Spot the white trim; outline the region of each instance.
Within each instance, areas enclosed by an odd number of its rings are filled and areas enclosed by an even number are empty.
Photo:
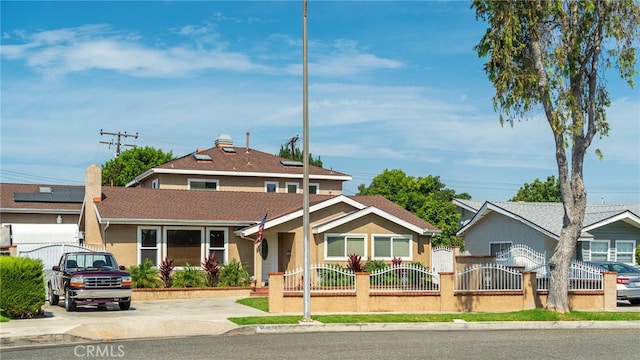
[[[278,193],[279,191],[279,182],[275,181],[264,181],[264,192],[265,192],[269,193],[268,188],[269,185],[275,185],[275,191],[271,192],[274,193]]]
[[[303,174],[279,173],[249,172],[225,171],[201,170],[177,169],[172,169],[154,168],[146,171],[125,185],[125,187],[130,187],[134,186],[153,174],[167,174],[184,175],[207,176],[224,176],[247,177],[263,177],[280,178],[303,179]],[[323,175],[309,174],[309,179],[320,180],[351,181],[352,177],[348,175]]]
[[[292,193],[299,193],[299,187],[300,187],[299,183],[295,182],[285,182],[285,191],[286,193],[290,193],[289,190],[289,186],[295,186],[296,191]]]
[[[560,235],[555,234],[544,228],[522,217],[504,209],[494,204],[489,202],[485,202],[478,212],[472,217],[470,221],[460,229],[456,233],[457,236],[460,236],[467,230],[477,222],[481,220],[484,216],[488,215],[492,211],[497,213],[508,217],[512,219],[520,222],[536,230],[553,239],[558,240]]]
[[[309,183],[309,187],[315,186],[316,187],[316,191],[315,193],[311,193],[309,190],[309,194],[320,194],[320,187],[319,183]]]
[[[413,236],[409,234],[371,234],[371,244],[372,254],[371,258],[374,260],[383,260],[390,261],[395,257],[399,257],[403,260],[413,261]],[[390,245],[391,257],[376,256],[375,251],[375,243],[376,237],[381,237],[390,238]],[[394,239],[409,239],[409,256],[407,257],[397,256],[394,254],[393,245]]]
[[[352,212],[344,216],[330,220],[322,224],[317,225],[312,228],[314,234],[322,233],[370,214],[374,214],[397,224],[407,229],[422,235],[433,235],[442,232],[440,231],[435,231],[419,227],[374,207],[367,207],[367,208]]]
[[[590,225],[583,228],[582,231],[585,232],[598,228],[620,221],[629,220],[628,222],[632,225],[640,228],[640,217],[627,210],[621,213]]]
[[[631,256],[631,261],[630,263],[626,262],[624,263],[631,265],[635,265],[635,259],[636,241],[634,240],[630,240],[627,239],[623,240],[616,240],[614,241],[615,247],[615,254],[616,258],[615,261],[618,262],[623,262],[619,260],[619,256],[620,252],[618,247],[618,243],[631,243],[632,247],[631,248],[631,252],[629,253],[622,253],[625,254],[630,254]]]
[[[224,246],[223,244],[224,257],[222,260],[224,264],[228,264],[229,260],[229,243],[228,228],[224,227],[205,227],[205,236],[204,240],[205,246],[205,253],[203,258],[209,256],[210,249],[209,232],[212,231],[222,231],[224,234]]]
[[[162,228],[159,226],[138,226],[136,232],[137,230],[137,251],[136,264],[139,265],[141,264],[142,240],[142,230],[156,230],[156,235],[157,235],[155,248],[156,252],[156,266],[159,267],[161,263],[162,233]],[[152,249],[150,248],[144,248],[147,249]]]
[[[368,260],[368,238],[367,234],[357,233],[326,233],[324,236],[324,261],[347,261],[348,259],[347,247],[348,247],[346,238],[362,238],[364,247],[364,254],[361,255],[363,260]],[[328,242],[327,244],[328,237],[343,237],[345,241],[344,246],[344,257],[329,256],[328,253]]]
[[[154,189],[159,189],[159,180],[158,178],[151,180],[151,188]]]
[[[188,178],[187,181],[187,189],[189,190],[193,190],[214,191],[218,191],[219,189],[219,180],[217,179],[213,179],[193,178]],[[203,183],[213,183],[216,185],[215,189],[210,189],[206,188],[200,189],[192,189],[190,185],[194,182]]]
[[[591,261],[610,261],[611,255],[610,257],[611,251],[611,242],[610,240],[602,239],[598,239],[590,242],[589,253],[589,258]],[[606,243],[606,258],[605,260],[597,259],[599,260],[594,260],[593,257],[593,244],[596,243]],[[599,252],[598,254],[603,254]]]

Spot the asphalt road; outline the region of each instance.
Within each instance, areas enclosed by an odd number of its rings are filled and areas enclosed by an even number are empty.
[[[637,341],[640,335],[637,329],[629,330],[617,329],[613,335],[609,330],[577,329],[572,331],[562,330],[472,331],[445,331],[342,332],[195,337],[176,339],[147,340],[107,343],[100,343],[2,351],[2,360],[25,359],[76,359],[89,358],[148,359],[245,359],[396,359],[489,359],[493,360],[508,359],[632,359],[638,356]]]

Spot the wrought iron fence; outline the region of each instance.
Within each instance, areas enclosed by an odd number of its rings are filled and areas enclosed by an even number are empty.
[[[310,266],[310,292],[356,292],[356,280],[355,273],[350,270],[341,268],[340,266],[328,264],[315,264]],[[303,268],[293,270],[283,273],[283,290],[285,293],[298,292],[302,292],[304,286],[303,279]]]
[[[522,290],[522,273],[505,266],[494,264],[477,264],[455,274],[454,275],[454,291],[515,291]]]
[[[568,289],[575,291],[599,291],[603,290],[603,275],[599,269],[586,263],[574,259],[570,265],[568,277]],[[545,291],[549,290],[550,274],[550,270],[548,264],[543,264],[530,270],[536,272],[537,291]]]
[[[438,274],[434,274],[424,267],[418,264],[407,264],[402,264],[373,271],[370,275],[370,292],[438,292],[440,289],[440,279]]]

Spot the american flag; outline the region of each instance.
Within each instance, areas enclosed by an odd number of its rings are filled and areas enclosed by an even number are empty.
[[[265,212],[264,216],[261,221],[258,228],[258,235],[256,240],[256,244],[258,244],[262,241],[265,222],[267,218],[268,211],[266,212]]]

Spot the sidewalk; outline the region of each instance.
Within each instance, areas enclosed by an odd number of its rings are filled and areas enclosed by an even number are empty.
[[[462,321],[447,323],[392,323],[370,324],[319,324],[238,326],[226,319],[230,317],[261,316],[270,314],[236,303],[237,298],[217,298],[209,299],[141,301],[132,304],[131,310],[121,312],[116,304],[110,304],[106,310],[100,310],[94,307],[79,307],[77,312],[66,312],[62,306],[44,305],[46,317],[37,319],[13,320],[7,323],[0,323],[0,344],[2,349],[17,347],[106,341],[230,334],[231,335],[331,331],[388,331],[411,330],[421,331],[498,330],[523,329],[570,329],[589,328],[593,329],[640,328],[640,321],[548,322],[477,322],[469,323]]]

